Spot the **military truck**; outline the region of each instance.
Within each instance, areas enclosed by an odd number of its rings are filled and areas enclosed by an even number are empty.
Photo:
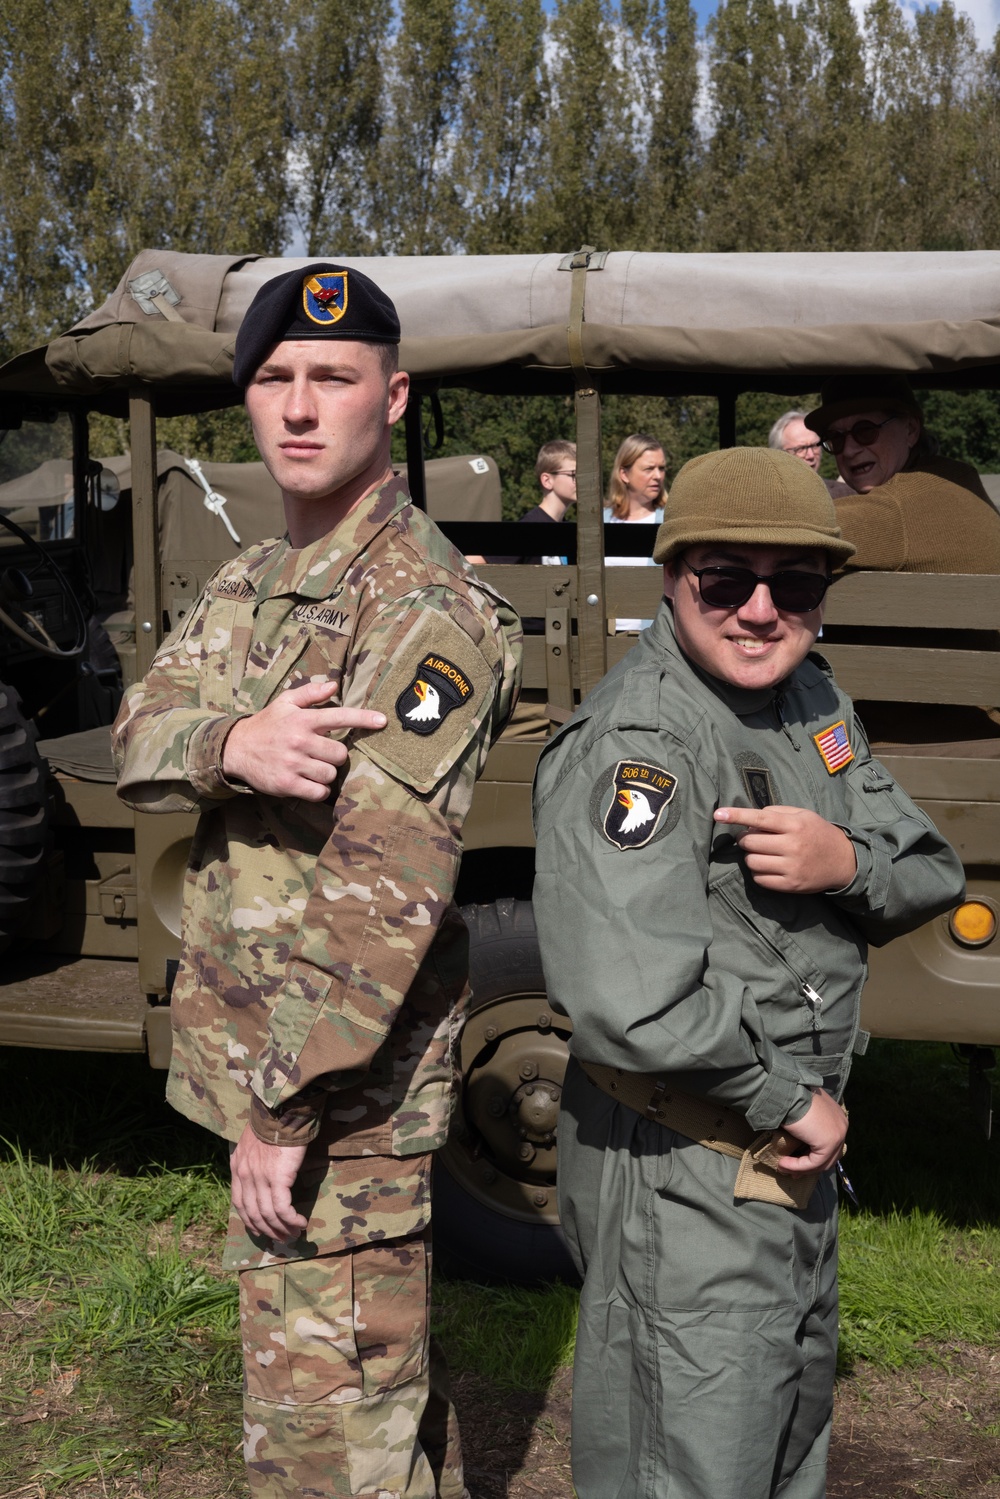
[[[213,512],[210,538],[163,524],[156,418],[223,407],[240,399],[230,380],[234,333],[261,282],[301,261],[143,251],[108,301],[66,334],[0,368],[0,481],[31,477],[35,495],[0,517],[0,934],[11,946],[0,983],[0,1044],[145,1051],[154,1067],[169,1061],[168,998],[178,953],[181,881],[193,820],[188,816],[134,817],[114,798],[107,735],[119,669],[126,683],[144,672],[162,636],[191,606],[232,538]],[[902,370],[919,389],[1000,386],[999,254],[656,255],[582,250],[570,255],[352,259],[394,297],[403,321],[402,363],[414,379],[405,425],[410,486],[417,505],[428,504],[425,407],[442,388],[572,397],[577,421],[578,523],[533,530],[533,549],[567,556],[566,566],[489,568],[488,576],[544,630],[525,639],[525,682],[555,726],[634,642],[614,621],[653,615],[661,592],[657,568],[605,568],[605,555],[649,555],[652,527],[601,527],[601,397],[615,392],[716,397],[721,447],[735,442],[737,395],[758,390],[798,396],[837,371]],[[470,927],[475,1000],[461,1040],[462,1102],[438,1171],[438,1224],[452,1263],[480,1272],[531,1279],[566,1269],[554,1194],[558,1107],[570,1022],[547,1000],[530,906],[533,869],[530,786],[540,744],[515,732],[494,746],[468,818],[459,895]],[[984,1111],[983,1068],[1000,1036],[1000,739],[952,743],[928,731],[928,740],[884,756],[889,773],[936,819],[965,860],[970,896],[960,908],[874,953],[862,1023],[877,1036],[954,1041],[967,1048]],[[859,699],[955,707],[1000,704],[1000,591],[991,577],[848,575],[830,590],[824,647],[844,687]],[[460,501],[441,522],[464,552],[490,556],[519,550],[511,528],[497,521],[473,517]],[[89,416],[97,411],[130,421],[128,478],[89,458]],[[224,507],[243,546],[261,535],[235,504]],[[460,469],[459,495],[470,495],[478,466]],[[227,484],[204,467],[210,488],[224,495]]]

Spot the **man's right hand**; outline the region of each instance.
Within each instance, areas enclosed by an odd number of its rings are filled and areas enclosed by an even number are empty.
[[[777,1171],[792,1175],[828,1169],[840,1158],[848,1127],[847,1114],[831,1095],[821,1088],[816,1088],[809,1108],[804,1116],[793,1124],[787,1123],[781,1126],[783,1133],[803,1142],[809,1148],[804,1153],[780,1158],[777,1163]]]
[[[257,714],[238,720],[226,738],[222,756],[222,770],[230,780],[240,780],[267,795],[317,801],[325,799],[349,753],[347,745],[331,736],[347,729],[382,729],[387,721],[383,713],[368,709],[318,706],[336,696],[339,684],[328,681],[305,684],[282,692]]]

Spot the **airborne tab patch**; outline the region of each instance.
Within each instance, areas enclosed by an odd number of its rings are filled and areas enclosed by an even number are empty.
[[[673,798],[678,779],[663,767],[634,760],[618,761],[612,777],[613,794],[610,806],[603,819],[602,830],[606,838],[621,850],[642,847],[654,837],[660,824],[663,812]]]
[[[309,320],[321,326],[331,326],[339,321],[347,311],[348,291],[348,271],[322,272],[303,278],[303,308]]]
[[[815,742],[829,774],[833,775],[844,766],[850,763],[855,757],[849,742],[845,721],[841,720],[813,736]]]
[[[447,658],[430,652],[418,667],[410,683],[396,700],[395,711],[403,729],[425,736],[434,733],[450,712],[470,699],[474,693],[473,683]]]

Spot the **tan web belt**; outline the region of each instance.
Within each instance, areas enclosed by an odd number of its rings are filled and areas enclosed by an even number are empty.
[[[614,1100],[706,1148],[740,1160],[733,1197],[803,1209],[807,1207],[821,1173],[817,1171],[797,1176],[779,1175],[775,1165],[780,1157],[794,1153],[801,1142],[779,1130],[755,1132],[743,1115],[709,1099],[678,1091],[657,1075],[631,1073],[605,1065],[583,1062],[579,1063],[591,1082]]]

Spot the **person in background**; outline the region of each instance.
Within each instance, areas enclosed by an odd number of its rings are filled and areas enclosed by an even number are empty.
[[[810,429],[806,423],[804,410],[793,409],[785,412],[773,424],[768,437],[768,447],[789,453],[807,463],[815,472],[819,473],[821,460],[822,444],[818,435]],[[854,492],[849,485],[840,480],[823,479],[832,499]]]
[[[1000,514],[993,508],[976,470],[966,463],[938,455],[936,442],[924,429],[922,411],[907,380],[900,374],[840,375],[823,386],[821,405],[806,416],[807,425],[819,433],[825,447],[836,459],[840,474],[856,493],[837,500],[837,522],[856,549],[851,568],[910,572],[1000,574]]]
[[[666,465],[664,449],[655,437],[642,432],[630,434],[622,441],[615,456],[608,488],[608,503],[603,512],[604,524],[659,524],[663,518],[663,506],[666,495],[665,483]],[[651,557],[617,557],[605,556],[605,566],[653,566]],[[617,632],[639,631],[651,625],[650,619],[619,617],[616,621]]]
[[[568,440],[557,439],[546,442],[539,450],[535,466],[535,473],[542,492],[540,501],[519,519],[520,524],[543,523],[562,523],[570,506],[576,503],[576,445]],[[481,560],[491,564],[547,564],[564,565],[567,560],[559,555],[535,554],[492,555]],[[468,557],[475,564],[480,558]]]

